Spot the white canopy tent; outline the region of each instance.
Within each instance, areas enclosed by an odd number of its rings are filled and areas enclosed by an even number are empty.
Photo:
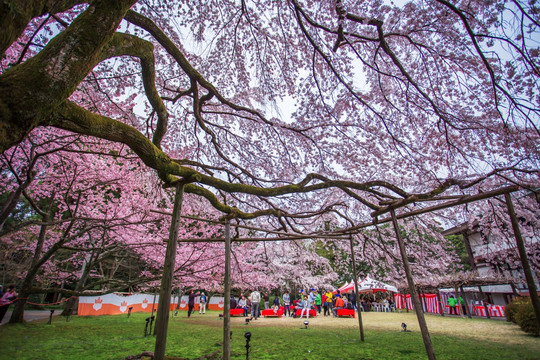
[[[398,289],[394,286],[379,281],[372,278],[368,275],[363,280],[359,282],[358,287],[359,292],[375,292],[379,291],[384,292],[390,291],[394,292],[398,292]],[[342,293],[349,293],[354,291],[354,281],[349,282],[351,283],[347,283],[337,289]]]

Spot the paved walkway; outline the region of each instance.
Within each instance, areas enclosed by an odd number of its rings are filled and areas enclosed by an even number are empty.
[[[42,319],[48,319],[50,315],[50,311],[48,310],[25,310],[24,315],[25,322],[26,321],[32,321]],[[8,311],[4,317],[0,325],[4,325],[4,324],[9,322],[9,320],[11,317],[12,311]],[[54,315],[59,315],[61,312],[61,310],[56,310]]]

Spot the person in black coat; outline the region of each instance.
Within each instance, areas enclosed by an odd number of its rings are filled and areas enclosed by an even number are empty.
[[[349,305],[350,303],[353,309],[357,310],[357,297],[354,291],[348,294]]]
[[[194,310],[195,299],[199,294],[198,292],[196,295],[192,289],[188,297],[188,318],[190,317]]]

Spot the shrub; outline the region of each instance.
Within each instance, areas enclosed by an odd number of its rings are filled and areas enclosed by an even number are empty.
[[[519,307],[519,309],[515,316],[517,323],[521,328],[521,329],[527,333],[533,334],[535,336],[540,336],[540,327],[536,318],[533,307],[531,302],[529,300],[529,303]]]
[[[505,307],[505,311],[507,320],[515,323],[520,326],[522,330],[535,336],[539,336],[540,332],[540,328],[538,325],[530,297],[518,297]]]
[[[513,301],[505,306],[505,312],[507,321],[512,322],[518,324],[516,317],[517,313],[520,312],[520,309],[527,306],[527,304],[531,304],[530,298],[526,297],[516,297]]]

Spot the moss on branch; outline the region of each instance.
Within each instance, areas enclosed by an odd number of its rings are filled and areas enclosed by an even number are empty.
[[[31,1],[27,0],[4,0],[0,2],[0,31],[2,35],[0,38],[0,53],[4,54],[7,49],[20,37],[28,24],[32,19],[49,13],[53,14],[57,12],[62,12],[67,10],[78,4],[86,3],[89,0],[35,0]]]
[[[107,58],[122,56],[131,56],[139,58],[141,63],[143,83],[146,95],[158,118],[157,125],[153,137],[153,142],[159,149],[162,140],[167,130],[169,114],[155,86],[156,73],[155,72],[155,65],[154,48],[153,43],[132,35],[121,33],[116,33],[101,53],[103,60]]]
[[[0,152],[19,142],[34,128],[44,121],[56,107],[64,102],[75,90],[80,83],[97,64],[100,59],[101,51],[112,38],[125,13],[137,0],[120,0],[116,1],[100,0],[94,0],[88,9],[76,18],[68,28],[60,33],[51,40],[43,50],[25,62],[11,68],[0,75]]]
[[[359,190],[369,191],[372,186],[390,186],[383,182],[371,182],[361,184],[347,181],[331,180],[326,179],[316,174],[309,174],[302,182],[283,186],[264,188],[246,184],[230,183],[217,178],[205,175],[191,168],[178,164],[136,129],[124,123],[89,111],[71,102],[66,102],[57,108],[48,124],[54,126],[81,134],[97,137],[126,144],[135,152],[146,165],[156,170],[161,179],[167,183],[175,182],[178,176],[188,182],[197,182],[230,193],[241,193],[264,197],[270,197],[294,193],[303,193],[335,187],[352,188]],[[215,208],[226,213],[236,213],[238,217],[247,218],[278,213],[274,210],[265,210],[252,213],[244,213],[237,209],[220,203],[212,192],[191,184],[186,186],[186,191],[203,196],[209,200]],[[315,180],[320,180],[319,182],[311,183]]]

